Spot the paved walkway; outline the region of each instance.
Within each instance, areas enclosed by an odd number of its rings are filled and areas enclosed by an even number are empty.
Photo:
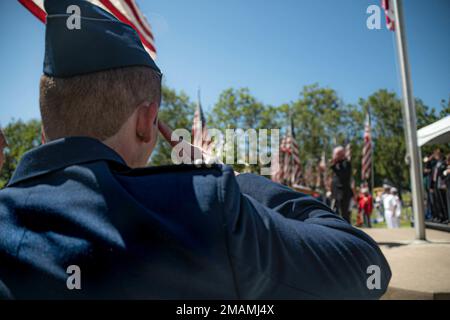
[[[402,229],[362,229],[378,242],[390,265],[393,274],[388,291],[381,299],[450,299],[450,233],[427,229],[427,241],[414,241],[415,237],[414,229],[410,228]]]

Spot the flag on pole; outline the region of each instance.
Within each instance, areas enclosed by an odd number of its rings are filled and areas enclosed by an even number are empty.
[[[208,153],[210,145],[210,140],[208,132],[206,125],[206,120],[202,109],[200,97],[200,89],[198,92],[198,101],[195,113],[194,113],[192,129],[192,144],[197,147]]]
[[[293,121],[291,117],[290,132],[290,136],[292,160],[292,165],[291,180],[290,178],[291,185],[299,184],[300,183],[301,173],[301,164],[300,159],[299,148],[295,135]]]
[[[149,23],[137,5],[135,0],[87,0],[87,1],[100,7],[114,16],[122,22],[131,26],[137,32],[144,47],[153,59],[156,59],[156,49],[154,43],[154,37]],[[44,0],[18,0],[19,2],[41,21],[45,23],[47,15],[44,8]]]
[[[301,165],[299,153],[299,147],[295,137],[292,119],[290,125],[285,135],[281,140],[279,150],[277,156],[274,158],[279,160],[275,161],[271,164],[271,172],[273,181],[286,184],[291,186],[296,185],[300,183],[301,175]]]
[[[371,174],[372,154],[372,142],[371,133],[370,118],[369,113],[367,113],[366,117],[364,133],[364,141],[362,157],[362,180],[368,181],[369,178]]]
[[[288,132],[285,136],[282,142],[281,151],[283,153],[283,157],[282,180],[285,184],[289,184],[291,179],[291,139],[290,135],[288,130]]]
[[[386,24],[388,29],[392,31],[395,31],[395,16],[393,7],[392,2],[391,0],[382,0],[382,7],[384,10],[386,18]]]

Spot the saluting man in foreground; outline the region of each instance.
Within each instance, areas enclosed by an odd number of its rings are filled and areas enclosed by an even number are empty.
[[[47,19],[44,70],[40,84],[40,107],[46,143],[25,154],[7,187],[0,192],[0,295],[7,298],[26,299],[30,298],[221,299],[368,299],[379,298],[386,290],[391,274],[388,264],[377,245],[372,239],[337,216],[324,204],[265,178],[251,174],[235,175],[230,166],[218,165],[208,168],[188,165],[144,168],[157,142],[158,128],[158,113],[161,97],[161,72],[143,47],[135,31],[98,7],[81,0],[45,0]],[[68,30],[66,26],[66,7],[74,4],[81,8],[81,29]],[[377,284],[368,285],[373,268],[379,271]],[[74,285],[67,279],[76,271],[80,277]]]

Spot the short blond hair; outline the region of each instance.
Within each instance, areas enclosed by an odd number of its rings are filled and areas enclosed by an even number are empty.
[[[145,101],[160,103],[161,95],[161,82],[160,75],[150,68],[137,66],[115,69],[67,78],[58,78],[42,75],[40,82],[40,109],[44,131],[47,140],[53,140],[69,136],[87,136],[103,140],[112,136],[117,132],[139,104]]]

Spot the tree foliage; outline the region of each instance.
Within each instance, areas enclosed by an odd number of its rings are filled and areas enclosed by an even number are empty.
[[[231,89],[224,90],[210,113],[209,122],[212,127],[219,129],[225,129],[229,128],[233,129],[240,128],[245,130],[251,128],[255,129],[266,128],[275,128],[279,126],[281,121],[277,108],[271,106],[267,106],[260,102],[253,96],[251,94],[248,88],[235,89]]]
[[[249,129],[268,129],[269,136],[272,129],[279,129],[282,122],[278,108],[265,105],[252,96],[248,88],[234,89],[230,88],[222,92],[217,102],[210,113],[208,124],[210,128],[220,129],[225,136],[225,129],[242,129],[244,133]],[[248,166],[248,157],[243,159],[246,164],[239,163],[238,156],[239,149],[248,155],[249,145],[247,140],[244,144],[239,144],[236,135],[234,135],[234,147],[233,145],[234,161],[233,168],[237,171],[242,171],[258,173],[261,170],[259,164]],[[231,145],[226,145],[224,148],[225,152],[230,152]],[[257,150],[263,152],[267,152],[267,150]]]
[[[350,141],[351,138],[356,137],[356,132],[359,132],[362,119],[360,115],[353,106],[344,104],[333,89],[320,87],[317,83],[312,85],[305,86],[300,93],[298,100],[290,104],[281,107],[282,111],[287,115],[291,112],[293,120],[295,133],[300,149],[300,157],[304,161],[319,160],[324,150],[328,156],[334,146],[343,144]]]
[[[41,141],[41,125],[39,120],[33,120],[26,122],[14,120],[2,129],[9,145],[4,150],[5,158],[5,162],[0,174],[0,188],[7,184],[18,164],[20,159],[24,153],[39,145]]]
[[[395,93],[384,90],[379,90],[366,99],[360,99],[360,104],[364,110],[370,110],[372,118],[372,134],[374,146],[374,157],[373,155],[375,184],[380,185],[386,179],[401,189],[409,189],[409,168],[406,161],[407,153],[405,139],[405,133],[402,114],[402,103]],[[417,116],[417,127],[420,128],[436,121],[439,119],[434,109],[431,109],[423,103],[420,99],[416,99],[415,103]],[[433,146],[424,146],[422,152],[424,154],[430,154]]]

